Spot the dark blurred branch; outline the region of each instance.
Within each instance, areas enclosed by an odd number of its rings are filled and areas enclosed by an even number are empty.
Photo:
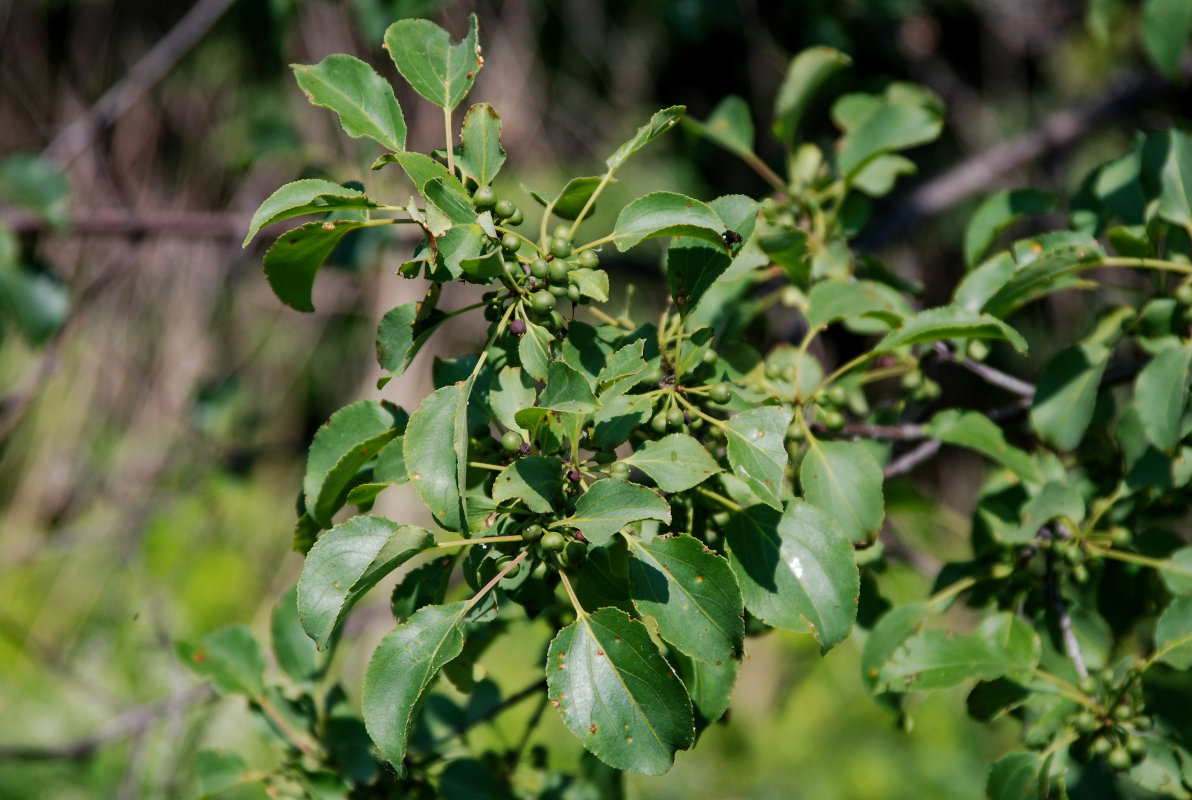
[[[159,42],[132,67],[126,75],[112,86],[79,118],[61,130],[43,152],[43,156],[62,165],[70,163],[88,147],[96,135],[121,115],[152,86],[160,80],[201,38],[236,0],[199,0]]]
[[[0,761],[28,761],[83,760],[89,758],[102,748],[143,732],[160,718],[180,712],[192,706],[215,698],[215,693],[207,684],[193,686],[168,698],[164,702],[133,708],[119,715],[103,726],[93,735],[71,742],[59,745],[38,746],[34,745],[0,745]]]
[[[71,219],[66,232],[79,235],[108,235],[132,237],[146,235],[212,239],[217,238],[241,239],[247,231],[250,217],[244,214],[234,213],[171,211],[135,211],[116,209],[99,209],[78,212]],[[0,223],[19,233],[53,230],[44,220],[30,213],[9,209],[0,209]]]
[[[862,236],[862,246],[876,248],[893,241],[925,219],[943,212],[969,196],[998,186],[1008,174],[1051,152],[1063,149],[1077,142],[1099,125],[1115,120],[1132,107],[1170,88],[1169,82],[1157,74],[1134,73],[1119,78],[1098,101],[1079,108],[1059,111],[1049,116],[1037,127],[1004,144],[974,154],[947,171],[921,184],[906,196],[897,197],[885,206],[883,213],[875,214],[876,223]]]
[[[942,342],[935,342],[934,351],[944,360],[957,364],[981,378],[988,383],[1025,398],[1033,398],[1036,390],[1033,385],[978,361],[958,356],[956,352]]]

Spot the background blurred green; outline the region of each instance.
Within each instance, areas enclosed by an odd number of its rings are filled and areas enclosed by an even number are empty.
[[[0,157],[42,151],[70,177],[69,227],[58,229],[15,208],[17,198],[0,196],[0,222],[16,230],[29,268],[67,305],[41,342],[21,335],[11,319],[0,324],[0,798],[187,797],[195,793],[190,763],[201,747],[260,748],[238,700],[216,701],[174,658],[171,644],[237,621],[266,634],[270,608],[297,577],[302,559],[288,547],[307,443],[318,425],[350,399],[378,396],[371,357],[375,320],[388,308],[422,293],[391,276],[409,246],[377,235],[342,250],[316,286],[317,314],[299,315],[275,301],[259,271],[262,247],[239,248],[251,212],[279,183],[319,175],[342,181],[364,175],[376,152],[340,133],[332,115],[306,104],[286,65],[349,51],[397,77],[379,45],[384,27],[402,16],[430,16],[459,33],[469,12],[479,14],[486,63],[470,99],[492,102],[502,114],[512,173],[527,185],[553,190],[570,174],[592,174],[611,148],[656,108],[681,103],[701,119],[729,91],[749,99],[760,131],[790,55],[811,44],[833,44],[856,59],[824,96],[907,78],[930,86],[948,102],[950,124],[941,142],[915,154],[924,178],[987,156],[989,148],[1036,127],[1058,109],[1083,109],[1123,95],[1074,142],[986,177],[971,188],[1028,185],[1069,195],[1086,168],[1125,149],[1135,128],[1155,129],[1176,123],[1189,98],[1148,71],[1137,40],[1137,4],[1119,0],[519,0],[484,2],[420,0],[201,0],[217,19],[117,116],[71,150],[55,138],[134,68],[193,7],[145,0],[0,0]],[[1014,736],[1010,724],[990,730],[964,718],[962,693],[915,708],[911,733],[868,699],[860,683],[856,640],[821,659],[809,639],[777,634],[751,643],[729,719],[665,778],[630,780],[632,797],[907,798],[980,796],[986,763]],[[901,220],[873,240],[895,271],[926,283],[928,302],[946,295],[961,273],[960,230],[977,196],[908,224],[905,193],[878,209],[878,219]],[[700,141],[676,134],[652,146],[622,180],[622,197],[664,187],[701,197],[765,191],[756,175]],[[938,560],[961,556],[975,463],[954,455],[915,475],[949,505],[925,508],[911,483],[891,498],[889,521]],[[489,667],[501,685],[517,690],[533,676],[542,632],[527,627],[525,653],[497,653]],[[442,117],[404,86],[398,86],[413,149],[438,147]],[[609,264],[648,299],[658,273],[648,254]],[[385,397],[411,405],[429,388],[430,352]],[[357,611],[347,635],[375,640],[390,626],[383,608]],[[915,563],[888,576],[908,597],[926,591],[933,564]],[[336,671],[355,689],[370,646],[348,647]],[[387,495],[379,511],[413,522],[424,513],[411,495]],[[407,189],[392,175],[372,174],[370,193],[402,200]],[[1077,300],[1051,307],[1044,325],[1063,325],[1081,311]],[[570,742],[549,713],[540,740]],[[440,352],[460,353],[475,342],[440,341]],[[504,191],[528,199],[509,177]]]

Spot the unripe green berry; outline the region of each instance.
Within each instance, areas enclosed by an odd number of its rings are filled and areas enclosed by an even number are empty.
[[[1139,737],[1133,736],[1126,739],[1125,747],[1129,755],[1135,760],[1139,760],[1144,757],[1147,751],[1147,745],[1145,740]]]
[[[702,362],[705,364],[712,365],[716,364],[719,359],[719,356],[715,349],[709,348],[702,353]]]
[[[567,294],[567,284],[551,283],[547,288],[550,294],[556,297],[565,297]]]
[[[561,259],[567,258],[571,254],[572,248],[571,242],[565,238],[555,236],[550,243],[550,251],[556,258]]]
[[[505,220],[505,224],[512,226],[519,226],[524,220],[524,214],[520,208],[515,208],[513,213]]]
[[[828,409],[821,412],[821,420],[825,427],[831,430],[839,430],[844,426],[845,422],[843,415],[840,412],[833,409]]]
[[[613,464],[609,469],[609,477],[619,480],[627,481],[631,474],[631,469],[630,465],[620,461]]]
[[[732,396],[731,390],[727,384],[723,383],[716,383],[710,389],[709,396],[713,403],[722,404],[729,402]]]
[[[837,385],[833,385],[828,390],[828,399],[831,404],[839,407],[845,404],[848,399],[848,392],[843,386]]]
[[[669,427],[676,429],[681,428],[686,421],[684,412],[680,409],[676,407],[673,407],[668,410],[666,417]]]
[[[901,380],[901,385],[903,389],[910,390],[914,390],[919,388],[923,381],[923,374],[917,370],[904,374]]]
[[[544,280],[548,278],[550,264],[542,258],[535,258],[529,265],[530,275],[539,280]]]
[[[660,411],[651,418],[650,424],[652,429],[658,433],[663,433],[667,431],[668,425],[667,412]]]
[[[530,576],[532,579],[539,580],[545,579],[549,573],[549,565],[544,561],[539,560],[531,569]]]
[[[1077,564],[1071,568],[1071,575],[1074,582],[1080,585],[1087,583],[1090,577],[1087,567],[1083,564]]]
[[[1123,771],[1129,769],[1132,764],[1132,759],[1125,748],[1119,746],[1112,749],[1108,756],[1107,761],[1110,767],[1117,771]]]
[[[1113,748],[1113,744],[1107,736],[1101,735],[1093,739],[1090,743],[1088,747],[1089,754],[1098,758],[1106,756]]]
[[[522,243],[520,238],[514,234],[510,233],[506,233],[501,240],[501,246],[506,252],[513,253],[517,252],[520,248]]]
[[[588,546],[586,543],[575,540],[567,542],[564,549],[560,555],[560,560],[566,567],[576,567],[582,564],[587,552]]]
[[[570,239],[570,225],[561,222],[553,231],[552,236],[555,238]]]
[[[779,380],[782,376],[783,367],[779,364],[773,361],[766,361],[764,369],[764,374],[767,379],[774,380]]]
[[[556,304],[556,298],[550,291],[539,290],[530,295],[530,303],[532,308],[537,312],[542,313],[546,313],[552,310]]]
[[[968,358],[974,361],[983,361],[988,357],[990,350],[989,344],[986,341],[978,339],[972,339],[967,343],[965,353]]]
[[[489,186],[481,186],[477,188],[472,197],[473,203],[477,209],[484,210],[493,208],[497,201],[495,191]]]
[[[1178,303],[1185,306],[1192,306],[1192,281],[1188,281],[1180,284],[1174,292],[1174,296]]]
[[[510,200],[504,199],[497,202],[493,209],[494,216],[503,219],[512,217],[517,210],[516,206]]]
[[[524,541],[531,542],[539,540],[544,534],[544,530],[541,525],[534,523],[522,528],[521,535]]]
[[[1112,528],[1109,533],[1110,542],[1114,546],[1119,548],[1128,546],[1131,542],[1133,537],[1132,533],[1128,527],[1118,525]]]
[[[1092,675],[1087,675],[1080,679],[1078,686],[1082,692],[1088,695],[1093,695],[1096,691],[1099,685],[1096,679]]]
[[[550,530],[545,532],[542,536],[539,542],[539,547],[546,552],[559,552],[566,546],[566,540],[562,534],[557,531]]]
[[[582,301],[583,296],[576,284],[569,284],[567,288],[567,296],[570,301],[574,303],[578,303]]]
[[[580,252],[577,257],[578,263],[580,267],[591,269],[597,268],[600,260],[598,255],[594,250],[588,249]]]
[[[1077,732],[1087,735],[1094,733],[1101,728],[1100,722],[1093,713],[1086,710],[1077,714],[1073,721],[1073,726]]]
[[[548,263],[548,275],[551,282],[556,283],[563,284],[567,281],[570,271],[570,266],[567,262],[560,259],[555,259]]]
[[[504,433],[501,439],[501,447],[508,452],[513,452],[518,450],[523,443],[523,437],[517,431],[509,430]]]

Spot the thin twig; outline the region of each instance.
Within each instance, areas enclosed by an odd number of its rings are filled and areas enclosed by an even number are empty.
[[[210,29],[235,0],[199,0],[158,43],[131,68],[126,75],[109,88],[83,115],[61,130],[43,151],[44,157],[63,166],[70,163],[88,147],[98,133],[118,118],[167,73]]]
[[[889,479],[909,472],[922,463],[930,459],[940,450],[942,443],[939,439],[928,439],[914,448],[888,464],[883,471],[883,478]]]
[[[0,745],[0,761],[30,761],[85,760],[106,746],[143,732],[161,717],[176,713],[189,707],[213,699],[216,693],[206,684],[190,687],[159,703],[133,708],[114,718],[90,736],[66,744],[45,746],[29,745]]]
[[[988,383],[1025,398],[1033,398],[1036,390],[1033,385],[981,362],[966,358],[961,358],[948,346],[942,342],[935,342],[934,350],[942,359],[961,366],[984,380]]]

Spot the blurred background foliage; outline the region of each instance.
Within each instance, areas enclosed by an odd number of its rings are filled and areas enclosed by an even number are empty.
[[[317,314],[299,315],[275,301],[260,273],[260,249],[240,250],[249,214],[278,184],[302,177],[344,178],[365,173],[376,152],[340,134],[331,115],[306,104],[286,65],[347,51],[396,76],[380,45],[384,28],[398,17],[429,16],[459,33],[470,11],[479,14],[486,62],[471,97],[501,111],[512,170],[524,185],[553,191],[572,175],[596,174],[604,155],[655,108],[682,103],[700,119],[728,92],[747,98],[760,131],[790,56],[811,44],[835,45],[855,60],[822,97],[907,79],[928,85],[948,102],[948,128],[940,142],[915,153],[922,185],[877,207],[871,243],[898,273],[924,283],[929,303],[947,295],[963,272],[961,227],[983,192],[1026,185],[1070,196],[1087,168],[1127,149],[1136,130],[1180,125],[1189,109],[1179,62],[1148,60],[1139,4],[1125,0],[500,0],[202,0],[193,6],[137,0],[0,0],[0,721],[0,798],[194,797],[193,759],[201,747],[239,748],[251,764],[258,743],[237,700],[217,701],[175,659],[171,644],[237,621],[264,635],[272,607],[300,572],[301,557],[290,551],[293,508],[310,436],[332,411],[354,398],[378,396],[370,357],[375,321],[389,306],[421,296],[421,288],[391,276],[410,246],[377,233],[341,249],[316,288]],[[986,763],[1012,739],[1012,728],[979,727],[964,716],[962,693],[927,702],[901,723],[868,699],[860,683],[856,640],[821,659],[806,639],[777,635],[751,641],[730,718],[664,779],[631,779],[632,797],[904,798],[980,796]],[[954,453],[889,492],[889,523],[933,557],[897,568],[889,581],[922,595],[939,561],[963,557],[979,464]],[[604,206],[610,217],[617,200],[662,187],[706,198],[730,192],[765,193],[761,179],[706,143],[681,133],[652,146]],[[1078,112],[1077,136],[1047,138],[1024,158],[991,160],[995,146],[1054,124],[1065,108]],[[647,302],[664,294],[656,261],[635,251],[608,264]],[[412,149],[440,147],[441,116],[401,85]],[[536,644],[486,664],[501,686],[513,692],[538,674]],[[914,205],[949,167],[991,165],[943,203]],[[430,352],[385,396],[411,408],[429,387]],[[375,640],[390,626],[384,607],[356,612],[345,635]],[[1063,327],[1081,319],[1080,299],[1061,298],[1039,310],[1038,326]],[[91,128],[71,128],[111,87],[124,85],[123,103]],[[345,648],[335,673],[357,688],[369,647]],[[579,753],[549,714],[536,741],[563,744],[552,759]],[[385,496],[380,512],[419,522],[411,496]],[[369,193],[402,201],[409,188],[378,172]],[[501,190],[529,209],[529,197],[508,178]],[[454,355],[477,343],[460,339],[439,345]],[[822,106],[809,117],[830,138]],[[168,39],[190,23],[193,43]],[[946,501],[927,505],[918,488]],[[778,156],[761,136],[762,158]],[[472,735],[501,736],[499,724]]]

